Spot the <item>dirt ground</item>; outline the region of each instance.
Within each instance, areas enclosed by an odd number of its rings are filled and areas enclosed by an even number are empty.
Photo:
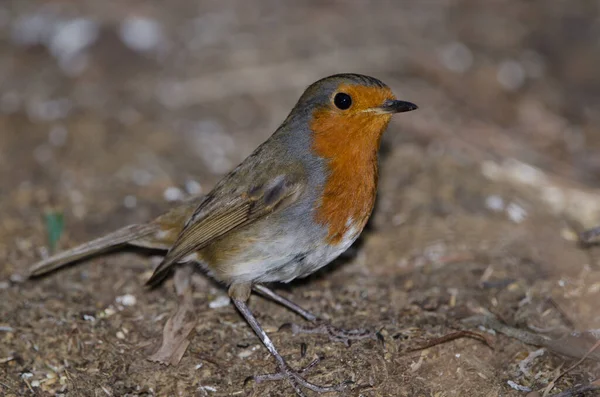
[[[376,76],[391,86],[397,96],[420,105],[419,111],[394,117],[383,143],[378,204],[367,231],[346,256],[308,279],[277,287],[282,294],[340,326],[380,329],[386,344],[366,340],[347,347],[319,335],[294,335],[277,329],[283,323],[302,320],[280,307],[255,295],[249,303],[283,355],[298,369],[319,355],[325,358],[307,377],[318,384],[354,380],[353,396],[524,396],[531,391],[553,395],[600,378],[600,360],[587,359],[544,389],[583,355],[566,336],[572,331],[600,330],[600,247],[581,247],[576,233],[600,223],[600,4],[596,1],[328,1],[121,1],[11,0],[0,3],[0,396],[292,396],[294,391],[284,383],[243,384],[246,377],[276,369],[272,358],[226,299],[226,291],[199,273],[193,276],[193,300],[198,319],[187,350],[178,365],[166,366],[146,360],[160,343],[163,325],[178,305],[172,278],[152,291],[143,286],[157,262],[157,253],[126,250],[98,257],[32,282],[22,279],[28,266],[49,252],[47,213],[63,214],[65,226],[57,248],[69,247],[130,223],[143,222],[191,195],[202,194],[274,131],[308,83],[332,73],[359,72]],[[474,316],[493,318],[508,328],[560,341],[552,346],[534,346],[485,322],[463,322]],[[469,329],[489,338],[492,348],[476,338],[462,338],[422,350],[410,351],[461,329]]]

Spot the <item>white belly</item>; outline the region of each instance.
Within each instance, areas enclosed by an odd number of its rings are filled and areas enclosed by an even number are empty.
[[[229,275],[234,282],[289,282],[296,278],[306,277],[332,261],[349,248],[361,233],[353,226],[344,235],[339,243],[335,245],[319,244],[314,243],[314,235],[309,245],[294,235],[286,235],[263,244],[258,244],[253,248],[251,253],[234,264],[233,270]],[[323,241],[324,236],[319,236],[318,240]]]

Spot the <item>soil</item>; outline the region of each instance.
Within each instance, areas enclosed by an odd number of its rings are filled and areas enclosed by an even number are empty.
[[[347,396],[523,396],[533,390],[543,394],[550,381],[581,358],[574,347],[572,357],[529,344],[484,326],[468,328],[462,320],[477,315],[492,316],[512,328],[559,339],[570,332],[600,329],[600,247],[579,245],[576,233],[600,223],[600,6],[597,1],[426,1],[410,2],[260,1],[37,1],[13,0],[0,3],[0,390],[2,396],[293,396],[289,384],[243,382],[249,376],[276,370],[272,358],[226,298],[226,291],[198,271],[192,278],[197,322],[186,352],[177,365],[164,366],[146,359],[159,346],[164,324],[179,302],[171,279],[151,291],[143,285],[159,259],[158,253],[127,249],[100,256],[36,280],[23,279],[28,266],[50,251],[46,221],[48,214],[63,214],[65,227],[56,249],[69,247],[130,223],[144,222],[190,196],[204,193],[273,132],[309,82],[336,72],[358,72],[376,76],[388,84],[400,98],[419,104],[419,111],[395,116],[383,141],[378,204],[367,231],[345,256],[311,277],[275,288],[283,295],[341,327],[379,329],[386,343],[368,339],[346,347],[321,335],[291,335],[278,327],[301,319],[274,303],[254,295],[249,304],[291,366],[300,368],[319,355],[324,359],[307,377],[317,383],[355,382]],[[600,363],[589,358],[557,380],[548,395],[592,382],[600,376]],[[491,340],[492,348],[476,338],[462,338],[420,350],[428,341],[467,328]]]

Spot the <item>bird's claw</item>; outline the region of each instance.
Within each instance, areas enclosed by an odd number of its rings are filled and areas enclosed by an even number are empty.
[[[366,339],[375,339],[383,344],[384,340],[380,332],[366,329],[352,329],[348,330],[335,327],[329,323],[324,321],[317,321],[314,326],[305,327],[294,323],[287,323],[282,325],[279,329],[279,331],[287,329],[291,330],[293,335],[302,334],[323,334],[328,336],[330,340],[342,343],[348,347],[351,346],[352,342],[354,341]]]
[[[340,392],[345,390],[355,382],[349,381],[345,381],[335,385],[328,385],[324,386],[315,384],[308,381],[303,376],[316,366],[321,360],[321,358],[316,358],[306,367],[298,371],[296,371],[290,367],[285,363],[278,365],[278,372],[274,373],[258,375],[252,376],[246,379],[245,384],[249,381],[253,379],[256,383],[260,383],[268,381],[287,380],[292,385],[298,396],[306,396],[301,389],[304,388],[311,390],[317,393],[336,392]]]

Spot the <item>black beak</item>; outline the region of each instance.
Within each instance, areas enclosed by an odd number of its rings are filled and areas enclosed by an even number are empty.
[[[383,112],[388,113],[396,113],[412,111],[418,109],[418,106],[410,102],[398,100],[386,100],[383,104],[379,109]]]

